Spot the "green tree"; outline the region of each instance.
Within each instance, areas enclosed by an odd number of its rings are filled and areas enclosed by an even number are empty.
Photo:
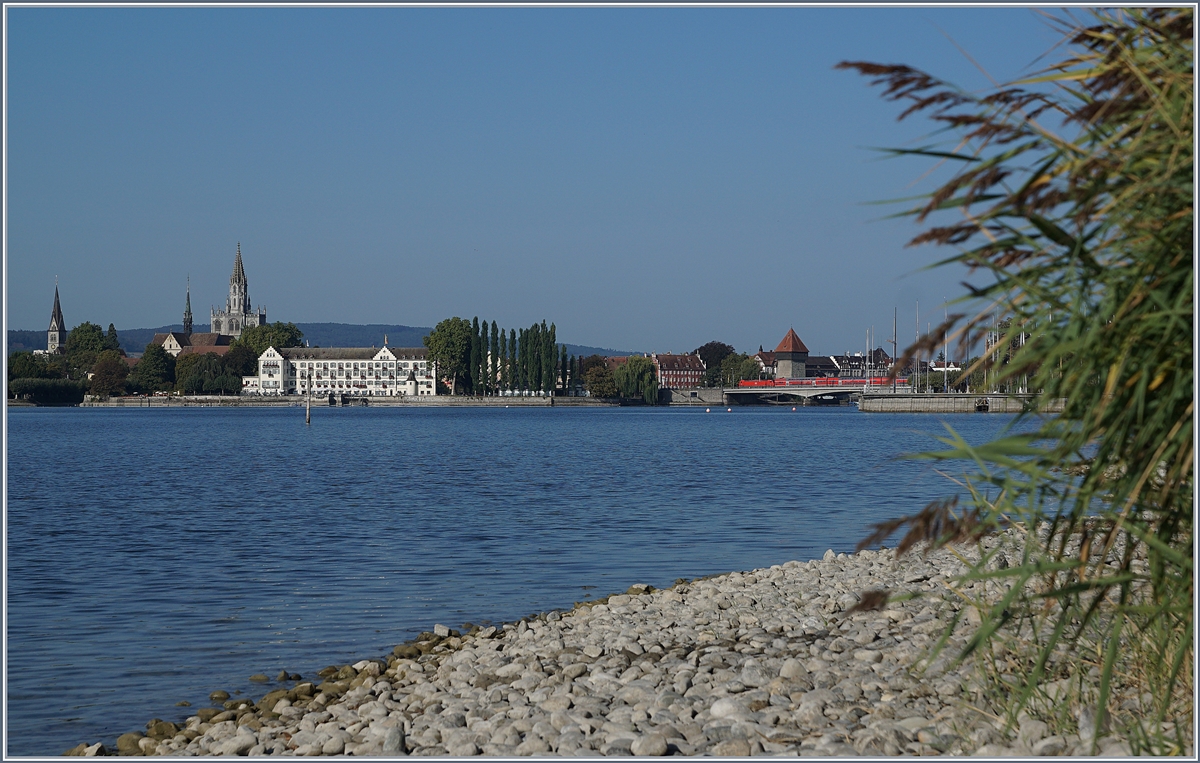
[[[89,388],[91,394],[101,396],[117,395],[124,392],[126,379],[129,373],[129,368],[123,357],[115,350],[104,350],[99,355],[93,367]]]
[[[103,330],[99,325],[84,321],[69,332],[66,343],[66,355],[79,352],[93,352],[97,354],[105,349],[105,338]]]
[[[84,322],[72,329],[67,336],[66,346],[66,366],[71,379],[86,380],[87,374],[90,373],[99,355],[105,348],[105,337],[102,329],[99,325],[88,322]]]
[[[530,392],[536,393],[542,390],[543,362],[543,355],[544,345],[543,334],[539,325],[536,323],[531,326],[530,337]]]
[[[477,316],[472,320],[469,350],[469,361],[467,381],[467,392],[473,395],[477,394],[480,383],[479,365],[480,361],[480,333],[479,320]]]
[[[119,339],[114,324],[110,323],[107,333],[104,339],[103,349],[115,351],[125,357],[125,353],[121,348]]]
[[[569,363],[572,358],[569,358],[565,344],[560,346],[559,367],[560,371],[559,384],[562,391],[565,395],[568,389],[569,373]]]
[[[226,373],[239,377],[257,374],[258,366],[258,357],[248,345],[235,345],[222,357],[222,364]]]
[[[223,395],[240,393],[243,385],[241,378],[224,371],[219,375],[205,380],[203,386],[205,392]]]
[[[552,322],[547,330],[544,319],[541,326],[543,340],[542,345],[542,391],[548,395],[553,393],[557,373],[556,362],[558,358],[556,343],[556,328]]]
[[[754,358],[743,353],[734,353],[726,356],[722,361],[720,367],[720,376],[722,385],[728,387],[737,386],[738,382],[744,380],[757,379],[759,374],[759,366]]]
[[[641,398],[648,404],[653,405],[657,404],[658,392],[657,372],[652,360],[648,356],[631,356],[623,363],[619,365],[613,373],[615,383],[621,397],[633,399]]]
[[[529,329],[522,329],[519,336],[518,351],[517,359],[518,363],[518,388],[523,392],[528,391],[530,383],[529,362],[531,345],[529,333]]]
[[[516,390],[518,386],[517,381],[517,329],[509,329],[509,390]]]
[[[498,339],[499,377],[499,387],[502,392],[509,390],[509,383],[508,348],[507,332],[500,329]]]
[[[973,357],[967,361],[959,371],[953,372],[950,376],[950,384],[952,389],[959,392],[978,392],[985,391],[985,371],[979,357]]]
[[[585,387],[593,397],[602,398],[613,398],[618,396],[619,391],[613,373],[604,365],[591,367],[584,375]]]
[[[1194,179],[1194,8],[1164,7],[1094,11],[1086,22],[1064,21],[1065,45],[1060,59],[1036,76],[979,92],[959,89],[907,66],[849,62],[839,65],[875,78],[889,99],[906,103],[905,115],[927,111],[948,134],[948,144],[894,152],[956,166],[948,179],[910,212],[928,227],[911,242],[953,246],[950,262],[987,275],[970,296],[990,309],[970,317],[952,316],[933,335],[949,330],[953,339],[991,325],[993,303],[1020,328],[1020,341],[1008,340],[1007,363],[996,362],[991,351],[977,362],[1001,383],[1025,386],[1064,406],[1057,416],[1026,415],[991,443],[970,444],[951,433],[945,450],[922,456],[962,469],[967,505],[957,510],[951,498],[881,526],[871,541],[906,527],[899,549],[927,540],[935,546],[972,539],[1003,526],[1016,525],[1014,563],[998,570],[994,553],[980,553],[961,583],[989,578],[1005,595],[980,602],[984,614],[965,651],[1003,660],[987,692],[1007,701],[1002,714],[1012,724],[1028,708],[1045,681],[1062,680],[1071,693],[1056,700],[1058,707],[1089,705],[1094,725],[1077,730],[1095,748],[1106,723],[1131,744],[1133,753],[1181,754],[1192,739],[1162,726],[1192,729],[1194,713]],[[1065,134],[1054,131],[1053,114],[1065,117]],[[911,346],[905,354],[933,349],[927,344]]]
[[[61,372],[49,362],[50,356],[42,355],[36,355],[30,351],[19,351],[11,354],[8,359],[8,381],[23,378],[61,378]]]
[[[581,358],[581,375],[584,375],[593,368],[598,367],[607,367],[607,362],[604,356],[597,354],[592,355]]]
[[[706,371],[704,385],[708,387],[715,387],[721,385],[721,363],[729,355],[735,352],[734,348],[730,345],[714,340],[703,345],[694,350],[693,354],[699,355],[705,365]]]
[[[219,356],[212,352],[201,355],[190,354],[180,356],[177,360],[176,373],[178,390],[186,394],[193,394],[218,391],[213,381],[224,374]]]
[[[202,356],[200,355],[188,353],[179,355],[175,360],[175,388],[181,392],[185,392],[183,382],[188,379],[194,366],[199,362]]]
[[[440,321],[423,341],[429,352],[429,359],[435,362],[439,373],[451,380],[450,389],[451,395],[457,394],[458,380],[470,373],[470,357],[472,341],[472,332],[471,323],[465,319],[453,317]]]
[[[498,386],[499,369],[500,359],[499,329],[496,321],[491,321],[488,384],[491,394],[496,394]]]
[[[39,406],[76,405],[82,402],[88,383],[59,378],[52,379],[22,378],[9,382],[9,391],[16,398],[27,398]]]
[[[146,346],[142,357],[133,368],[127,382],[136,389],[143,392],[150,392],[173,389],[175,379],[175,358],[165,351],[161,345],[151,343]]]
[[[485,396],[490,394],[491,385],[488,373],[489,369],[489,324],[486,320],[481,323],[480,334],[480,358],[479,365],[480,387],[480,394]]]
[[[245,346],[252,350],[256,359],[270,346],[277,349],[302,346],[303,332],[292,323],[276,322],[243,329],[239,337],[231,343],[233,347]]]

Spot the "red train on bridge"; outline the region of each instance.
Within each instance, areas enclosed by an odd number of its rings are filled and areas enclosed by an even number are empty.
[[[857,377],[827,377],[825,378],[786,379],[758,380],[743,380],[738,383],[738,388],[775,388],[798,387],[834,388],[863,387],[889,387],[893,385],[893,379],[886,377],[871,377],[867,378]],[[907,385],[908,381],[906,377],[898,377],[894,381],[895,385]]]

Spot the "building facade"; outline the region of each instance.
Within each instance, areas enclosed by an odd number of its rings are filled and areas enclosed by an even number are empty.
[[[662,353],[654,353],[649,356],[656,367],[659,388],[678,389],[700,387],[704,381],[706,367],[699,355],[692,354],[682,355]]]
[[[765,351],[760,344],[759,351],[752,356],[758,364],[760,371],[760,377],[766,379],[773,379],[776,375],[776,359],[774,351]]]
[[[210,332],[237,338],[245,328],[267,324],[265,309],[261,307],[256,311],[252,309],[248,291],[248,286],[238,242],[225,310],[219,311],[212,308],[210,314]],[[188,311],[190,313],[190,290],[189,288]]]
[[[60,305],[58,287],[56,282],[54,301],[47,339],[47,354],[66,354],[65,345],[67,333]]]
[[[243,377],[243,395],[294,395],[311,393],[315,395],[384,396],[432,396],[436,394],[436,364],[429,360],[427,348],[384,348],[268,348],[259,358],[257,375]]]

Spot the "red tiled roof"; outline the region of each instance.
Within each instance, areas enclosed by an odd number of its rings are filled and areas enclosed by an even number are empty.
[[[200,346],[189,345],[182,348],[178,357],[191,354],[200,355],[211,353],[222,356],[228,353],[232,348],[228,345]]]
[[[773,351],[764,351],[760,350],[754,357],[758,357],[765,366],[774,366],[776,361],[776,353]]]
[[[611,356],[605,358],[605,363],[608,369],[615,372],[616,368],[627,361],[629,357],[621,356]]]
[[[788,332],[783,339],[775,349],[775,353],[805,353],[810,352],[791,327]]]
[[[703,372],[705,368],[703,361],[698,355],[654,354],[652,358],[658,367],[660,371],[694,371]]]
[[[189,344],[194,347],[203,346],[209,347],[218,346],[228,346],[231,341],[231,337],[216,333],[205,332],[201,333],[192,333],[189,338]]]

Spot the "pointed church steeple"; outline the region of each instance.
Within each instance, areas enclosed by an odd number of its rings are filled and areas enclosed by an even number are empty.
[[[63,354],[65,350],[65,324],[60,305],[58,286],[56,279],[54,302],[50,324],[48,331],[47,351],[52,354]]]
[[[256,312],[252,309],[248,291],[248,282],[238,241],[234,265],[229,284],[229,292],[224,311],[218,311],[214,308],[210,313],[211,332],[234,337],[239,337],[242,331],[247,328],[266,324],[266,310],[260,307]]]
[[[229,297],[226,312],[233,314],[243,315],[251,312],[247,281],[240,251],[240,242],[238,242],[236,252],[234,266],[230,281]],[[241,325],[239,321],[239,334]]]
[[[187,280],[187,288],[185,304],[185,309],[183,319],[183,333],[187,335],[191,335],[193,328],[193,317],[190,304],[190,274]]]
[[[236,251],[234,269],[231,278],[231,283],[245,284],[246,278],[243,266],[240,250],[240,242],[238,242]]]

